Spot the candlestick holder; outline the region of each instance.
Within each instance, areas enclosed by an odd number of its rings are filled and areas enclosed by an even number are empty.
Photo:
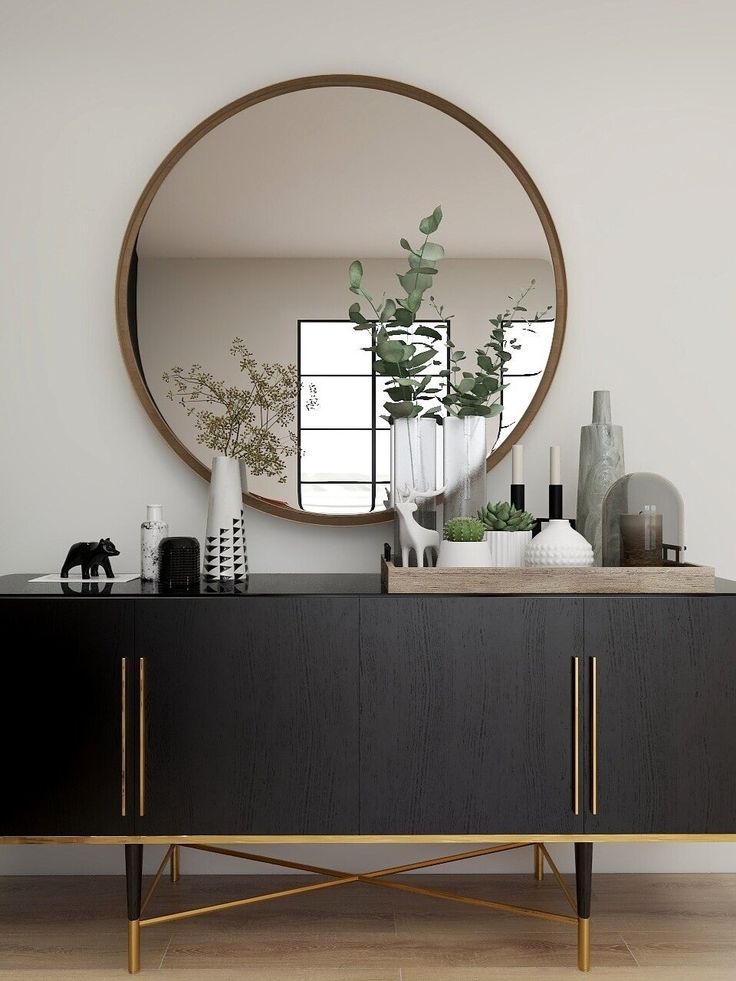
[[[510,486],[510,503],[519,510],[525,510],[525,485],[512,483]]]
[[[549,518],[553,520],[563,519],[563,484],[549,484]]]

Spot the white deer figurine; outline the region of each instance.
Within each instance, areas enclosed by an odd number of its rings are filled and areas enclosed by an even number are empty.
[[[436,560],[440,542],[439,532],[422,527],[414,518],[413,514],[417,509],[417,502],[438,496],[444,492],[444,487],[440,489],[420,491],[412,487],[406,487],[402,490],[397,487],[397,495],[398,501],[395,505],[395,509],[399,516],[399,535],[402,559],[402,565],[408,567],[410,550],[414,550],[418,566],[432,565],[432,558],[427,556],[427,550],[433,549]]]

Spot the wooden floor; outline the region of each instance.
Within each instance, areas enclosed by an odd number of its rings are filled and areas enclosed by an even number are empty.
[[[574,927],[523,918],[357,884],[143,930],[141,979],[156,977],[166,981],[498,981],[559,981],[577,978]],[[736,875],[600,875],[594,877],[592,932],[593,977],[638,981],[736,981]],[[7,877],[0,879],[0,978],[18,981],[103,981],[126,976],[125,880],[117,877]],[[147,912],[151,915],[306,883],[304,876],[185,876],[175,887],[164,879]],[[405,876],[403,880],[566,913],[569,908],[550,874],[539,884],[530,876]]]

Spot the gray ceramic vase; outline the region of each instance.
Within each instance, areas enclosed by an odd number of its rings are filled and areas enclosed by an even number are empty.
[[[593,396],[593,407],[592,424],[581,427],[576,528],[593,547],[596,565],[602,565],[602,504],[607,491],[625,473],[624,460],[623,433],[622,427],[611,423],[610,391],[594,391]]]

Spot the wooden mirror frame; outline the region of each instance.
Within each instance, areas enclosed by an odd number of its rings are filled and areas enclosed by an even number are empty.
[[[146,383],[135,334],[135,297],[131,287],[136,283],[131,274],[137,240],[143,221],[155,195],[175,165],[195,144],[222,122],[250,107],[285,94],[317,88],[342,87],[368,88],[393,93],[433,107],[460,122],[480,138],[507,164],[526,192],[541,222],[549,248],[554,272],[556,297],[555,326],[549,358],[538,387],[530,404],[507,440],[488,456],[486,471],[497,464],[526,431],[545,398],[557,368],[564,336],[567,307],[567,289],[564,263],[560,243],[549,211],[536,185],[522,164],[503,142],[482,123],[457,106],[425,90],[403,83],[378,77],[336,74],[298,78],[265,87],[232,102],[210,115],[193,129],[170,151],[149,180],[134,209],[125,232],[118,263],[116,283],[116,313],[118,336],[127,371],[137,394],[148,415],[169,446],[198,474],[209,482],[211,471],[183,445],[161,414]],[[361,514],[332,515],[300,511],[252,493],[243,493],[245,504],[266,513],[291,520],[326,525],[364,525],[390,521],[394,515],[393,509]]]

